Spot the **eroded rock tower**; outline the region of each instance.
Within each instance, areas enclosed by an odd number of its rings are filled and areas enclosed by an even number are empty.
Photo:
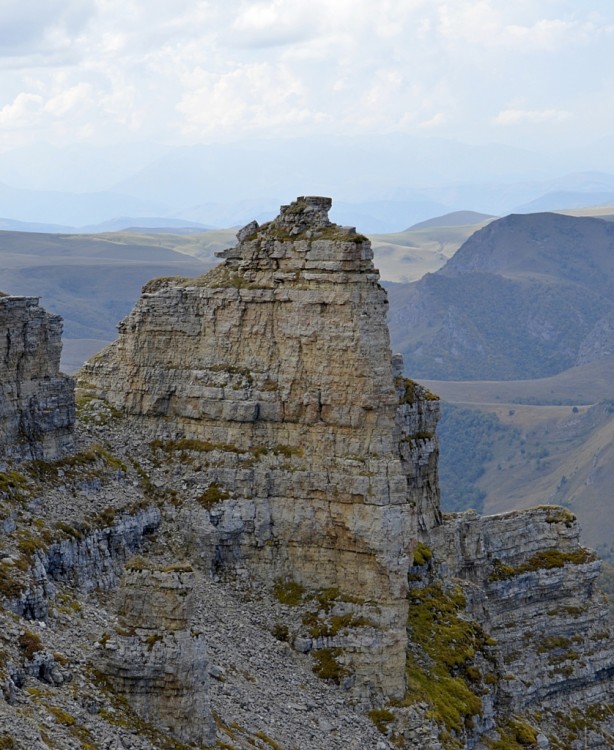
[[[143,428],[162,441],[199,441],[208,449],[212,512],[192,531],[210,565],[241,564],[263,581],[292,580],[308,588],[335,587],[374,627],[350,633],[343,645],[351,664],[354,691],[365,698],[374,693],[400,698],[404,695],[407,606],[407,568],[420,528],[428,529],[438,522],[435,429],[438,400],[402,375],[402,362],[392,357],[386,320],[387,300],[372,261],[370,241],[352,229],[329,222],[330,198],[304,197],[283,208],[277,219],[261,227],[254,222],[238,232],[239,245],[223,253],[224,263],[200,279],[158,280],[148,285],[132,313],[119,325],[120,339],[87,364],[82,375],[111,405],[141,419]]]

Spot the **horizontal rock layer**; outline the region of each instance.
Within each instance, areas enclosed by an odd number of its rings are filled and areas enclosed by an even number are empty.
[[[495,640],[501,678],[498,688],[499,709],[525,716],[532,711],[569,711],[580,706],[606,706],[614,701],[614,645],[604,595],[595,587],[601,564],[593,553],[579,545],[579,526],[571,511],[555,506],[543,506],[529,510],[484,517],[472,512],[446,516],[443,524],[430,532],[434,557],[439,561],[441,574],[447,578],[455,577],[467,582],[468,610]],[[596,741],[591,747],[601,747]]]

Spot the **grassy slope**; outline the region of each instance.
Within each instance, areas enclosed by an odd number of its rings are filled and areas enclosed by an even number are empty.
[[[614,357],[608,357],[580,366],[571,368],[552,377],[526,380],[494,381],[445,381],[425,379],[420,380],[430,389],[437,393],[445,400],[455,403],[485,405],[531,403],[545,405],[565,404],[570,405],[592,404],[602,400],[614,398],[614,383],[612,376],[614,369]]]
[[[444,265],[466,239],[478,229],[484,226],[487,222],[457,226],[435,226],[424,228],[411,228],[399,233],[370,236],[374,252],[375,262],[384,281],[409,282],[416,281],[427,273],[432,273]]]

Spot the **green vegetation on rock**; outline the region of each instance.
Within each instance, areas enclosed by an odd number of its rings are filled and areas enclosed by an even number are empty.
[[[446,747],[454,747],[449,732],[460,733],[472,726],[472,716],[481,714],[482,704],[478,693],[482,684],[482,676],[472,663],[478,651],[488,657],[488,649],[493,643],[478,624],[465,615],[465,596],[459,587],[444,589],[438,582],[424,587],[412,589],[409,594],[408,633],[412,647],[408,650],[407,667],[408,692],[405,700],[407,704],[424,702],[432,706],[432,717],[442,728],[441,739]]]
[[[597,559],[594,553],[584,548],[578,548],[577,550],[565,552],[558,549],[543,550],[536,553],[523,563],[517,566],[513,566],[495,560],[493,564],[493,570],[489,577],[489,581],[500,581],[529,572],[533,572],[543,569],[561,568],[567,564],[579,565],[595,561]]]

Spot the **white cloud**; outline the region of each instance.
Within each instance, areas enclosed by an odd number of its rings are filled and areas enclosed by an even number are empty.
[[[570,112],[563,110],[550,109],[538,110],[506,109],[502,111],[494,118],[494,122],[498,125],[536,124],[555,123],[559,123],[569,119],[572,115]]]
[[[608,129],[609,108],[593,106],[608,90],[613,52],[614,6],[596,0],[586,10],[565,0],[518,0],[513,3],[485,0],[313,0],[309,4],[295,0],[128,0],[3,0],[0,9],[0,26],[8,30],[0,47],[0,120],[14,134],[21,128],[33,138],[118,140],[127,134],[179,143],[185,139],[249,137],[255,133],[285,135],[316,133],[423,132],[433,129],[449,137],[483,138],[514,130],[495,126],[521,124],[528,126],[565,125],[566,121],[598,127],[590,111],[600,111],[599,128]]]
[[[306,105],[304,87],[300,80],[285,66],[260,63],[242,66],[221,76],[198,67],[183,78],[186,91],[177,107],[183,116],[181,127],[189,137],[202,136],[223,133],[227,136],[244,132],[251,132],[263,129],[275,130],[285,126],[291,127],[323,118],[322,113],[311,111]]]
[[[5,105],[0,111],[0,124],[3,128],[12,129],[12,128],[29,127],[34,119],[39,115],[42,110],[44,102],[43,97],[37,94],[22,92],[9,104]]]
[[[237,43],[249,47],[265,47],[286,45],[312,38],[316,34],[318,21],[317,4],[289,3],[282,0],[273,0],[269,2],[248,3],[244,6],[232,24],[230,35],[236,38]]]

